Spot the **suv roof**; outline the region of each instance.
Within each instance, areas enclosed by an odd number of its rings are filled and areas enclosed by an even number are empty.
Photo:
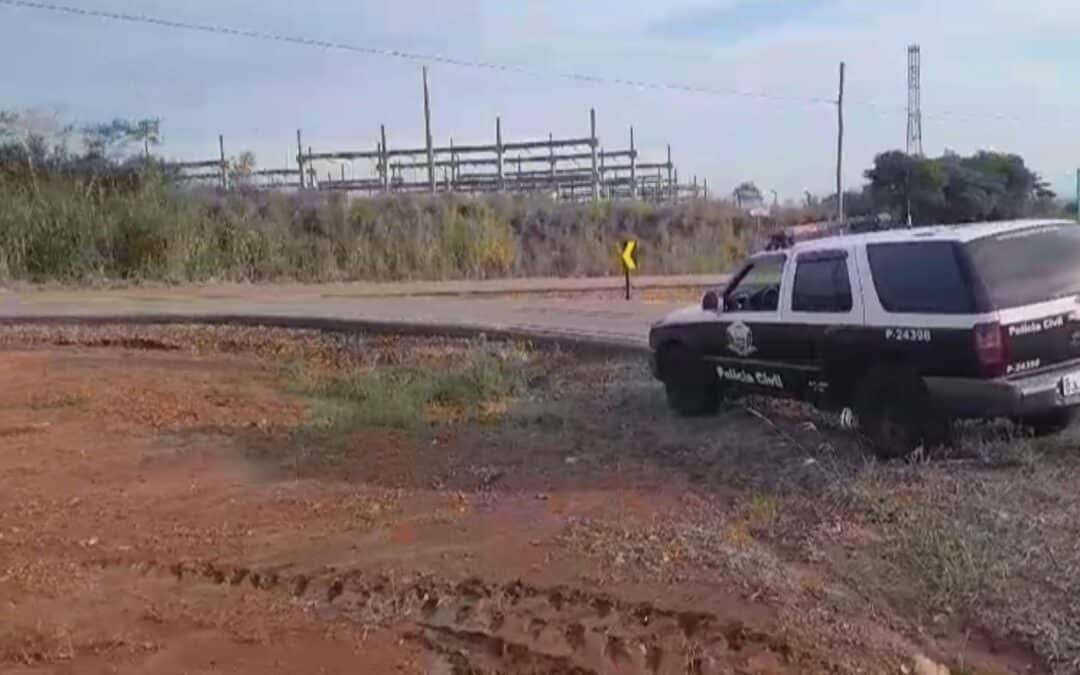
[[[797,242],[785,251],[794,253],[826,249],[854,244],[865,244],[889,242],[920,241],[951,241],[966,242],[986,237],[1040,226],[1053,225],[1076,224],[1075,221],[1058,219],[1023,219],[1019,220],[958,224],[950,224],[911,228],[894,229],[833,236]],[[781,251],[761,251],[760,255],[774,254]]]

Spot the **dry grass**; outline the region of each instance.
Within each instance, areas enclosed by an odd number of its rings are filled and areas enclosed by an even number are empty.
[[[537,198],[399,197],[354,199],[322,193],[229,193],[178,191],[153,172],[123,185],[107,185],[89,178],[41,175],[34,181],[0,180],[0,280],[56,281],[78,283],[120,279],[168,281],[300,279],[310,281],[488,278],[512,276],[573,276],[618,274],[615,250],[620,240],[630,236],[640,239],[643,273],[721,272],[743,256],[749,224],[738,211],[719,203],[694,202],[667,207],[635,203],[561,204]]]

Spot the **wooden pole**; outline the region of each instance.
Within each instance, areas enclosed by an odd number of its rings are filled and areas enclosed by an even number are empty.
[[[436,180],[434,162],[433,144],[431,128],[431,118],[429,93],[427,71],[426,65],[423,69],[423,85],[424,107],[426,138],[427,165],[429,190],[433,195],[436,191]]]
[[[310,164],[309,173],[309,187],[317,188],[317,172],[313,164],[309,160],[308,164]],[[312,150],[311,146],[308,146],[308,156],[312,155]]]
[[[592,169],[592,197],[594,201],[599,199],[600,187],[599,183],[598,162],[598,142],[596,134],[596,114],[594,108],[590,110],[590,143],[592,159],[591,161]]]
[[[634,129],[632,125],[630,128],[630,193],[631,199],[637,199],[638,195],[637,186],[636,158],[637,154],[635,148]]]
[[[220,180],[222,190],[228,190],[228,167],[225,155],[223,138],[223,134],[219,134],[220,167],[221,176]]]
[[[379,164],[384,191],[389,191],[390,185],[390,179],[389,168],[387,164],[387,150],[386,129],[385,125],[380,125],[381,143],[379,147]]]
[[[453,191],[457,180],[457,170],[456,153],[454,149],[454,141],[452,137],[449,139],[450,153],[450,160],[449,173],[450,179],[447,185],[448,190]]]
[[[675,183],[673,179],[673,168],[671,149],[670,143],[667,147],[667,161],[666,165],[667,171],[667,179],[669,196],[674,202],[677,198]]]
[[[500,192],[504,190],[505,186],[504,182],[503,161],[503,153],[501,127],[501,117],[496,117],[496,157],[497,179],[497,185]]]
[[[605,180],[605,173],[606,163],[603,148],[601,147],[599,152],[600,164],[599,172],[600,186],[600,191],[601,197],[607,197],[608,195],[607,184]]]
[[[838,124],[838,138],[836,172],[837,206],[837,215],[839,223],[843,224],[845,219],[844,206],[844,199],[842,179],[843,144],[844,129],[843,108],[845,69],[845,65],[842,61],[839,66],[839,89],[837,102]]]
[[[301,130],[297,128],[297,164],[299,176],[299,189],[304,190],[306,186],[305,181],[302,142]]]

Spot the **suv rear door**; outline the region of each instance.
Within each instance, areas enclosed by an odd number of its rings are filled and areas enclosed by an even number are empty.
[[[851,246],[840,246],[835,248],[800,252],[795,257],[795,264],[788,273],[784,286],[792,291],[782,294],[781,315],[787,327],[787,357],[796,366],[800,366],[800,398],[820,404],[830,394],[828,373],[831,369],[830,363],[837,358],[850,358],[853,350],[861,347],[860,332],[863,321],[863,305],[860,281]]]
[[[1006,376],[1015,376],[1080,359],[1080,226],[1072,223],[1054,223],[1031,227],[973,240],[964,246],[966,257],[978,284],[979,302],[998,313],[1009,354]]]

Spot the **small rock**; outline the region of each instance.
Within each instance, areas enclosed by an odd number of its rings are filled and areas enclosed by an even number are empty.
[[[950,675],[949,669],[942,665],[937,663],[922,655],[919,655],[914,658],[912,666],[912,675]]]
[[[569,456],[564,459],[564,463],[568,465],[572,465],[576,464],[579,460],[577,457],[573,456]]]
[[[548,495],[543,493],[538,493],[535,498],[538,500],[544,501],[548,500]]]

